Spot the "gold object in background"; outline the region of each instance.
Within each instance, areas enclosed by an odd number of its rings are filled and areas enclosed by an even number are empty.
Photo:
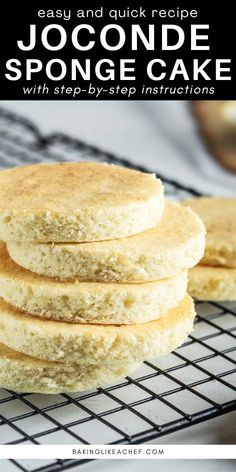
[[[192,110],[198,124],[198,126],[207,146],[215,158],[226,168],[236,173],[236,101],[207,101],[196,101],[192,102]]]

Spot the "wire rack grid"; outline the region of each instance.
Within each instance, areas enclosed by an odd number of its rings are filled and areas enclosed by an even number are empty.
[[[206,303],[196,302],[197,314],[194,331],[179,349],[162,359],[145,362],[140,369],[120,382],[97,390],[79,393],[54,395],[19,394],[2,389],[0,391],[0,441],[5,444],[124,444],[143,443],[178,430],[234,410],[236,406],[236,335],[236,303]],[[132,164],[129,160],[121,158],[63,134],[42,136],[35,125],[19,116],[2,109],[0,113],[0,167],[4,168],[27,163],[84,160],[88,159],[114,163],[146,171],[145,167]],[[69,469],[85,461],[56,459],[46,461],[10,460],[10,471],[37,472],[57,472]],[[164,182],[167,197],[178,199],[200,194],[193,189],[158,174]]]

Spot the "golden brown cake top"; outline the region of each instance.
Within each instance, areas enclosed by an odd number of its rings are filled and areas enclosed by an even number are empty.
[[[86,162],[69,163],[37,164],[27,166],[17,167],[11,169],[0,171],[0,210],[10,209],[15,210],[29,210],[34,211],[47,210],[68,212],[90,207],[107,207],[124,205],[145,200],[162,193],[162,188],[160,180],[156,179],[154,175],[104,163]]]
[[[232,198],[224,197],[198,197],[190,199],[184,201],[183,204],[191,207],[199,216],[202,220],[206,228],[208,235],[213,234],[231,233],[232,235],[236,233],[236,197],[230,197]]]

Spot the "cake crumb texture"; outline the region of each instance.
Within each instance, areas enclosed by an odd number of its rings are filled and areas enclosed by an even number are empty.
[[[197,299],[205,301],[209,300],[214,301],[232,301],[236,300],[236,269],[219,267],[205,266],[198,265],[189,271],[189,280],[188,291],[190,295]]]
[[[156,178],[154,174],[145,173],[123,167],[103,163],[87,162],[73,162],[68,163],[37,164],[9,169],[0,171],[0,239],[5,240],[51,242],[75,242],[101,240],[126,237],[138,233],[156,225],[161,217],[164,204],[163,188],[160,180]]]
[[[101,365],[68,365],[56,362],[51,362],[35,359],[8,348],[0,343],[0,387],[15,391],[19,393],[41,393],[52,394],[70,392],[77,392],[99,387],[105,386],[118,380],[136,370],[140,364],[130,364],[105,366]]]
[[[236,268],[236,198],[218,197],[198,197],[183,201],[183,204],[191,207],[199,216],[202,220],[205,226],[207,232],[205,253],[200,262],[203,265],[220,267],[218,266]]]
[[[110,324],[115,323],[129,324],[144,322],[164,316],[169,309],[175,307],[184,298],[187,288],[187,270],[183,270],[172,277],[153,282],[138,284],[125,284],[86,282],[82,282],[76,279],[63,281],[52,278],[40,276],[22,268],[11,260],[7,252],[5,243],[0,242],[0,296],[10,304],[33,315],[44,318],[70,322],[85,322]]]
[[[141,282],[154,281],[173,276],[181,270],[190,268],[197,264],[204,254],[205,242],[205,229],[200,219],[191,209],[174,202],[166,201],[163,216],[159,224],[153,228],[136,235],[121,239],[79,244],[47,244],[27,243],[11,241],[7,242],[7,248],[11,257],[16,263],[33,272],[50,277],[57,277],[61,279],[72,278],[100,282]]]
[[[130,364],[168,354],[182,344],[193,327],[193,322],[195,314],[193,301],[190,296],[186,295],[176,308],[171,309],[165,317],[158,320],[132,325],[73,324],[36,318],[18,311],[0,299],[0,341],[10,348],[36,358],[52,361],[59,361],[65,363],[106,365],[117,364]]]

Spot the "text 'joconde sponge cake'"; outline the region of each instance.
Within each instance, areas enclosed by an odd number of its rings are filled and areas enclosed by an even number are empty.
[[[70,163],[39,164],[0,171],[0,239],[4,240],[52,242],[79,242],[120,238],[132,235],[145,230],[156,225],[161,218],[164,202],[162,183],[154,175],[140,172],[122,167],[92,162],[85,162]]]

